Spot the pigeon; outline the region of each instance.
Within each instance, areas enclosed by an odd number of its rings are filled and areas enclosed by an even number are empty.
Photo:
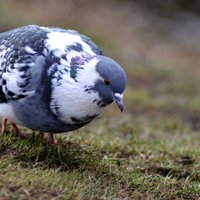
[[[57,144],[53,134],[76,130],[86,125],[102,113],[106,106],[115,101],[121,112],[123,109],[123,93],[127,84],[127,80],[125,72],[121,66],[111,58],[104,56],[101,49],[88,37],[74,30],[55,27],[44,27],[36,25],[29,25],[17,28],[6,32],[0,33],[0,115],[2,119],[2,132],[6,131],[7,120],[9,120],[16,135],[23,136],[17,125],[23,126],[35,131],[44,132],[48,133],[48,139],[51,144]]]

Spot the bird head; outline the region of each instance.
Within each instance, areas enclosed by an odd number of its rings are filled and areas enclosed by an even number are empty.
[[[125,89],[127,83],[127,79],[124,71],[122,68],[118,63],[111,59],[104,56],[100,56],[99,60],[96,64],[96,70],[98,74],[99,72],[100,79],[97,80],[94,87],[97,92],[98,90],[99,95],[101,99],[102,103],[101,105],[104,106],[111,104],[112,102],[116,102],[121,112],[122,112],[124,108],[123,101],[123,93]]]
[[[113,60],[104,56],[97,55],[99,56],[93,56],[88,58],[79,56],[78,58],[76,55],[75,59],[71,59],[71,67],[67,71],[65,65],[58,65],[57,70],[54,69],[51,75],[52,85],[52,93],[50,105],[52,112],[61,120],[68,123],[76,123],[83,124],[87,123],[100,114],[102,110],[102,108],[112,103],[112,102],[116,102],[121,112],[123,111],[123,93],[125,89],[127,82],[126,76],[124,71],[120,65]],[[63,70],[60,68],[63,67]]]

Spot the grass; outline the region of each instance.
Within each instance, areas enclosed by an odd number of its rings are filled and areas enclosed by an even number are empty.
[[[125,112],[121,115],[114,105],[107,109],[105,113],[86,127],[74,132],[57,135],[58,143],[55,147],[51,145],[37,132],[34,137],[30,131],[24,128],[25,139],[18,138],[13,135],[11,130],[6,134],[0,134],[0,200],[51,199],[55,200],[59,199],[111,199],[157,199],[161,200],[200,199],[200,105],[199,72],[192,68],[192,63],[189,69],[181,69],[175,66],[155,66],[150,63],[146,64],[145,53],[143,62],[143,56],[138,63],[144,62],[145,66],[130,66],[126,68],[128,79],[128,85],[125,95]],[[60,26],[77,28],[83,26],[80,31],[90,36],[105,50],[105,54],[122,59],[126,59],[130,62],[135,59],[129,58],[130,54],[128,48],[135,49],[140,53],[140,47],[135,46],[132,36],[124,40],[123,31],[119,32],[122,41],[130,41],[130,44],[124,42],[113,45],[112,38],[108,39],[106,35],[96,35],[99,29],[103,34],[107,29],[113,33],[120,27],[124,30],[128,24],[126,31],[135,32],[135,29],[130,29],[130,22],[126,25],[125,21],[116,20],[117,26],[113,28],[104,19],[103,26],[97,18],[102,19],[102,12],[88,15],[90,19],[81,18],[78,16],[84,16],[84,12],[77,13],[85,9],[80,5],[81,10],[74,9],[76,15],[69,15],[68,8],[62,6],[64,10],[63,15],[61,7],[49,6],[45,13],[41,6],[32,8],[30,3],[24,6],[18,2],[9,1],[0,5],[1,17],[1,29],[4,30],[29,23],[48,25],[56,24]],[[135,37],[148,48],[148,43],[136,34]],[[156,37],[156,41],[149,41],[149,44],[158,44],[160,39]],[[178,55],[177,59],[186,60],[187,57]],[[9,8],[15,8],[15,12],[11,13]],[[116,33],[115,41],[120,40]],[[145,29],[139,27],[142,34]],[[124,44],[119,51],[119,44]],[[122,51],[127,57],[123,58]],[[109,19],[106,14],[104,18]],[[154,39],[150,36],[149,40]],[[85,23],[90,21],[94,23]],[[94,29],[95,33],[91,34]],[[142,57],[143,52],[141,47]]]
[[[192,78],[185,72],[172,69],[164,70],[154,67],[137,67],[130,70],[129,77],[129,84],[125,96],[126,109],[124,114],[119,114],[115,106],[111,106],[103,115],[89,125],[75,132],[57,135],[58,142],[56,146],[49,145],[46,139],[42,137],[39,133],[34,135],[26,129],[22,130],[27,133],[25,139],[15,137],[11,132],[0,135],[0,199],[198,199],[200,195],[200,152],[199,148],[200,144],[199,123],[200,116],[199,103],[200,94],[198,76]]]

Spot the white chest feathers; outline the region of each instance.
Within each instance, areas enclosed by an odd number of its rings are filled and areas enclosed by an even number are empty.
[[[73,124],[75,119],[79,120],[89,118],[97,115],[101,113],[102,109],[96,104],[100,99],[98,92],[93,89],[95,82],[101,78],[96,71],[94,67],[98,59],[92,59],[89,64],[87,62],[87,68],[81,67],[83,68],[77,71],[76,78],[72,78],[69,73],[63,74],[61,78],[52,80],[52,94],[51,98],[50,107],[53,113],[58,116],[58,118],[62,121]]]

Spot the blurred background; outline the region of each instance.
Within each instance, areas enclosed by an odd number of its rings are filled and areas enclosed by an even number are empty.
[[[104,0],[99,1],[91,0],[48,0],[44,1],[40,0],[9,0],[5,1],[0,1],[0,31],[5,31],[13,28],[30,24],[36,24],[44,26],[58,26],[67,29],[75,29],[87,35],[99,45],[105,54],[117,60],[124,67],[128,77],[128,86],[125,96],[126,111],[123,117],[117,113],[111,107],[106,116],[113,115],[117,117],[119,123],[124,124],[136,125],[137,120],[142,123],[155,120],[157,124],[170,124],[170,126],[187,126],[194,130],[200,130],[200,91],[199,87],[200,63],[200,2],[197,0],[172,0],[164,1],[154,0],[150,1],[144,0],[137,1],[125,0],[112,0],[108,1]]]

